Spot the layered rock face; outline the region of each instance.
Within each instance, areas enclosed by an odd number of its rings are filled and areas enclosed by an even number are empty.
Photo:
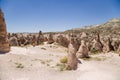
[[[0,10],[0,53],[5,53],[10,51],[9,41],[7,35],[6,24],[5,23],[4,16],[1,9]]]

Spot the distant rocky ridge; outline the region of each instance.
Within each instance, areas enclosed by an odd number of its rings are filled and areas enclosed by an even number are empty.
[[[110,20],[103,24],[98,25],[86,26],[82,28],[78,28],[69,30],[66,30],[65,33],[73,32],[77,34],[78,33],[85,32],[89,34],[96,32],[100,31],[98,32],[103,36],[109,36],[107,35],[114,37],[119,37],[120,33],[120,18],[114,18]]]
[[[97,32],[100,32],[98,33],[102,36],[109,36],[115,38],[120,39],[120,35],[119,37],[120,33],[120,18],[115,18],[111,19],[108,21],[104,23],[99,25],[95,25],[85,26],[80,28],[76,28],[68,30],[61,32],[46,32],[42,34],[47,35],[51,33],[55,35],[56,33],[56,35],[59,34],[67,34],[72,33],[79,34],[83,32],[87,33],[89,36],[89,34],[93,34]],[[33,34],[38,35],[38,33],[23,33],[22,34],[26,34],[25,35],[29,34]],[[19,34],[21,34],[22,33],[16,33]]]
[[[120,18],[115,18],[111,19],[105,23],[97,25],[91,25],[85,26],[78,28],[80,27],[76,28],[75,28],[61,32],[44,32],[44,34],[54,33],[52,34],[63,33],[61,34],[66,33],[71,33],[69,32],[75,33],[79,33],[83,32],[90,33],[95,31],[99,31],[98,30],[102,32],[102,31],[108,33],[110,32],[111,34],[111,31],[115,33],[115,32],[120,33]],[[28,32],[22,32],[23,35],[24,34],[39,34],[36,32],[37,33]],[[17,33],[17,34],[21,34],[22,33]],[[108,35],[107,33],[106,35]]]
[[[110,20],[104,24],[100,25],[100,27],[107,27],[116,28],[120,28],[120,19],[118,18],[114,18]]]
[[[71,30],[74,30],[87,29],[93,28],[97,27],[95,28],[100,27],[112,27],[113,28],[120,27],[120,18],[114,18],[112,19],[111,19],[105,23],[104,24],[94,25],[83,26],[82,28],[75,28]]]
[[[114,18],[108,21],[109,23],[113,23],[120,22],[120,18]]]

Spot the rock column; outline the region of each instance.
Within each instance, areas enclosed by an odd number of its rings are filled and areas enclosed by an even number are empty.
[[[10,47],[8,38],[7,33],[5,21],[4,16],[1,9],[0,10],[0,53],[5,53],[10,51]]]

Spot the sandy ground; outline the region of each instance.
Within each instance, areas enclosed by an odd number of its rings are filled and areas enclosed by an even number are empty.
[[[0,54],[0,80],[120,80],[120,56],[119,58],[118,54],[112,53],[103,54],[91,55],[91,58],[88,60],[83,60],[81,59],[82,64],[78,64],[78,69],[74,71],[60,71],[59,67],[56,65],[60,63],[60,58],[67,55],[67,49],[60,46],[54,45],[40,45],[42,46],[31,47],[33,46],[25,47],[12,47],[10,52],[6,54]]]

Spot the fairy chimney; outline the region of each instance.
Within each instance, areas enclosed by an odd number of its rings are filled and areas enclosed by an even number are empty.
[[[92,41],[93,43],[91,50],[96,50],[98,52],[102,52],[102,48],[103,50],[101,43],[97,40],[95,39]]]
[[[79,48],[79,49],[76,54],[77,58],[89,58],[88,51],[89,53],[88,47],[86,45],[84,40],[82,40],[81,43],[80,47]]]
[[[44,41],[44,36],[41,30],[40,32],[39,30],[39,34],[37,38],[37,45],[39,45],[43,43]]]
[[[114,47],[111,45],[112,41],[111,41],[110,37],[108,37],[105,42],[104,45],[103,49],[105,53],[106,52],[114,51]]]
[[[70,41],[68,48],[68,60],[66,69],[69,70],[76,70],[77,68],[77,62],[78,60],[76,56],[76,52],[77,52],[75,43],[73,38],[71,38]]]
[[[82,39],[87,37],[87,35],[84,31],[83,33],[82,31],[80,39],[81,38]]]
[[[102,52],[103,50],[103,45],[100,39],[100,36],[98,32],[96,38],[92,41],[93,43],[91,50],[92,51],[96,50],[94,51],[98,52]]]
[[[1,9],[0,10],[0,52],[3,53],[9,52],[10,50],[9,42],[7,34],[6,26],[4,16]]]
[[[51,32],[48,36],[48,44],[50,44],[54,43],[53,36],[53,34]]]

